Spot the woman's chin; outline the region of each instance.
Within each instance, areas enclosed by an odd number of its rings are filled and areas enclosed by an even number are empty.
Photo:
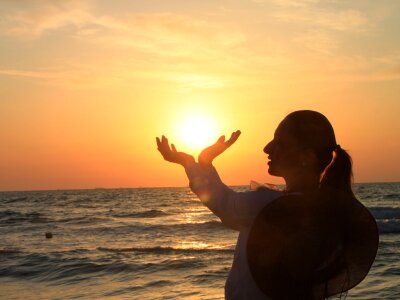
[[[274,176],[281,176],[278,171],[273,168],[274,167],[269,166],[268,170],[268,174]]]

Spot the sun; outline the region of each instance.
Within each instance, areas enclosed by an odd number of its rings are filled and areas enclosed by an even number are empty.
[[[212,144],[216,141],[217,137],[216,125],[213,119],[205,114],[191,114],[184,117],[177,127],[178,137],[185,147],[189,148],[194,151],[199,151],[208,146]]]

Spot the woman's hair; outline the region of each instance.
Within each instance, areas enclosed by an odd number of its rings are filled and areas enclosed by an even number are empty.
[[[289,114],[285,119],[289,132],[297,141],[301,147],[310,149],[316,154],[318,161],[317,171],[321,174],[320,185],[321,188],[331,188],[344,191],[354,196],[352,189],[352,161],[350,155],[337,144],[333,128],[328,119],[322,114],[318,112],[309,110],[301,110]]]

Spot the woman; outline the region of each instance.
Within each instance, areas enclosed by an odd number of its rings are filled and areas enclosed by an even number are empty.
[[[286,183],[286,190],[280,191],[264,188],[247,192],[236,192],[223,184],[212,164],[213,160],[232,145],[240,135],[240,131],[235,131],[227,141],[222,135],[215,144],[203,150],[195,163],[193,156],[177,151],[174,145],[170,147],[166,137],[157,138],[158,149],[165,160],[182,165],[189,179],[191,189],[212,212],[219,217],[225,225],[239,232],[233,263],[225,288],[225,299],[319,299],[348,290],[360,282],[366,275],[376,254],[377,244],[377,236],[376,225],[371,216],[362,204],[356,200],[351,188],[352,172],[351,157],[336,142],[333,128],[325,116],[315,111],[304,110],[291,113],[281,122],[275,132],[273,140],[265,146],[264,151],[268,156],[269,175],[283,177]],[[358,261],[355,255],[360,248],[367,249],[365,258]],[[365,238],[352,244],[355,235]],[[335,218],[329,218],[331,209],[335,209]],[[304,263],[317,269],[304,268]],[[277,226],[283,230],[270,231]],[[305,237],[304,241],[299,241],[299,236]],[[361,267],[351,269],[350,266],[356,265]],[[338,286],[343,280],[343,285],[339,288],[332,285]],[[293,200],[297,195],[301,201]],[[299,253],[295,251],[305,245]],[[295,233],[288,237],[287,232]],[[320,200],[327,198],[334,201]],[[312,216],[307,212],[315,212]],[[351,223],[356,218],[356,224]],[[293,214],[286,215],[282,212]]]

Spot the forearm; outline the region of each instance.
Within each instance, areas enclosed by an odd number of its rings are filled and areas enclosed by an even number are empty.
[[[204,166],[197,163],[193,163],[185,167],[185,170],[189,180],[189,185],[191,189],[210,210],[215,214],[220,217],[223,212],[222,209],[221,201],[229,197],[230,194],[235,193],[222,182],[215,168],[211,165]]]
[[[252,221],[262,208],[281,194],[279,192],[266,189],[257,191],[240,192],[236,192],[223,183],[214,167],[210,165],[205,167],[195,163],[185,167],[186,172],[190,182],[190,186],[192,190],[200,199],[215,215],[219,217],[224,224],[229,227],[236,230],[240,230],[251,225]]]

